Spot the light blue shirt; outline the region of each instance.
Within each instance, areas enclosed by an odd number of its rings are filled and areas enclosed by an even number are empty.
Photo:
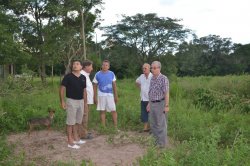
[[[93,81],[94,83],[98,84],[98,96],[113,96],[113,81],[116,81],[115,75],[112,71],[108,70],[107,72],[100,71],[96,73],[94,78]]]

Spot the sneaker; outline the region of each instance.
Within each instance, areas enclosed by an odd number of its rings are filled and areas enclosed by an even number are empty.
[[[68,147],[74,149],[79,149],[81,147],[77,145],[76,144],[72,145],[68,144]]]
[[[73,141],[74,144],[78,144],[78,145],[86,143],[86,141],[80,139],[79,141]]]

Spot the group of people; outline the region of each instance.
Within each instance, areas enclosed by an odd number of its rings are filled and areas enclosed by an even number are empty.
[[[142,66],[143,73],[136,80],[136,85],[140,88],[141,92],[140,94],[141,98],[141,120],[144,124],[143,132],[151,132],[156,140],[156,144],[161,147],[165,147],[167,143],[167,114],[169,110],[169,83],[168,79],[165,75],[161,74],[161,64],[159,61],[155,61],[150,65],[146,63]],[[150,71],[151,68],[151,73]]]
[[[68,148],[78,149],[81,147],[78,146],[87,142],[82,139],[92,139],[91,133],[88,133],[88,118],[90,105],[95,103],[97,106],[97,110],[100,111],[100,115],[101,121],[103,126],[105,126],[106,112],[111,112],[112,114],[114,125],[117,129],[117,119],[116,104],[118,100],[117,92],[116,87],[116,78],[114,73],[109,70],[110,63],[107,59],[102,62],[102,69],[96,73],[92,83],[89,76],[93,69],[93,63],[88,60],[84,60],[82,64],[80,60],[73,60],[71,65],[72,72],[64,76],[60,88],[60,99],[61,107],[66,110],[67,116],[66,120],[68,143]],[[66,102],[64,98],[65,94],[66,90]]]
[[[61,107],[66,110],[67,116],[66,120],[68,144],[68,148],[79,149],[81,144],[87,143],[82,139],[91,139],[94,137],[88,131],[88,118],[90,106],[92,104],[97,104],[97,110],[100,111],[100,117],[102,125],[105,126],[106,120],[106,112],[111,112],[114,126],[117,130],[117,117],[116,106],[118,99],[115,74],[109,70],[110,66],[110,62],[107,60],[103,60],[101,70],[96,73],[92,82],[91,81],[89,76],[93,69],[93,63],[88,60],[82,62],[79,60],[72,60],[72,72],[64,76],[60,88],[60,99]],[[143,132],[148,132],[152,133],[156,140],[157,145],[164,147],[167,143],[167,113],[169,110],[169,83],[167,77],[161,74],[161,63],[158,61],[154,61],[151,65],[147,64],[143,64],[143,74],[135,80],[141,91],[141,119],[144,124]],[[65,91],[66,93],[66,102],[65,99]]]

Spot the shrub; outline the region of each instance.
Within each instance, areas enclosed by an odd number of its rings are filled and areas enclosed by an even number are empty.
[[[201,106],[207,110],[213,110],[211,109],[222,110],[230,110],[235,109],[237,112],[246,113],[250,112],[250,108],[249,104],[250,100],[244,99],[242,99],[238,96],[234,94],[228,93],[224,93],[212,90],[204,89],[196,89],[192,95],[193,101],[195,105]]]

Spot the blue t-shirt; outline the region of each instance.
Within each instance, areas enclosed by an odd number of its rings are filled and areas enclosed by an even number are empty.
[[[97,72],[93,81],[93,82],[98,84],[98,88],[101,93],[104,93],[113,94],[113,89],[112,82],[116,80],[115,75],[113,72],[108,70],[107,72],[103,72],[101,71]]]

